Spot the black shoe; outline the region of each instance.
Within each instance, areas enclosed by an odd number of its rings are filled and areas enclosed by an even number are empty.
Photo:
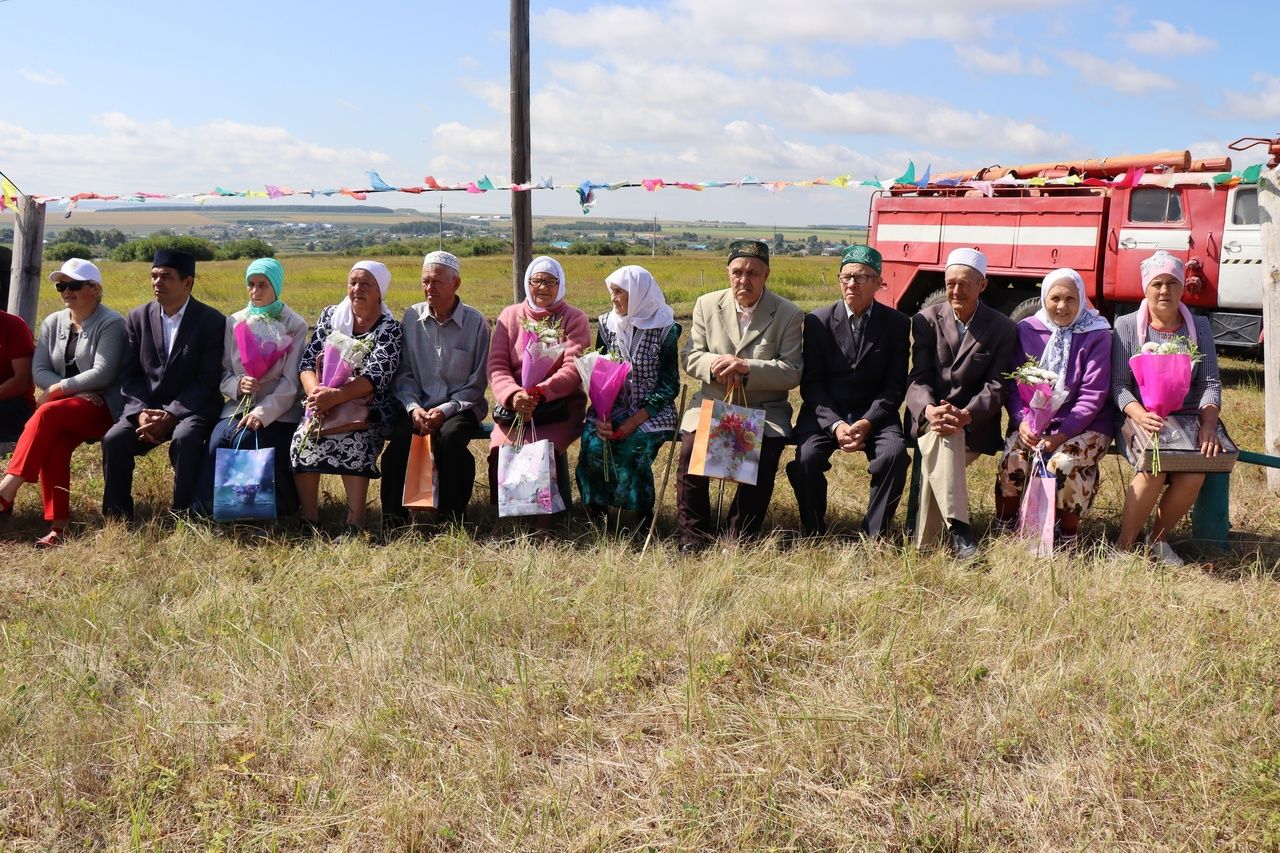
[[[802,522],[801,525],[801,533],[804,538],[813,539],[819,539],[828,535],[828,526],[824,523],[811,526]]]
[[[966,562],[975,559],[979,553],[978,544],[968,523],[955,521],[949,523],[950,533],[950,543],[953,554],[958,561]]]
[[[708,549],[709,543],[702,540],[688,539],[683,539],[679,546],[680,553],[687,554],[698,554]]]

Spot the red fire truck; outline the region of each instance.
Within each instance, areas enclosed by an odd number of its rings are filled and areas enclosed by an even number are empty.
[[[948,252],[960,246],[980,249],[988,259],[988,287],[983,300],[1018,320],[1035,312],[1042,276],[1057,267],[1072,267],[1082,275],[1093,304],[1111,316],[1131,310],[1143,297],[1138,264],[1160,248],[1186,261],[1188,278],[1183,301],[1195,311],[1209,316],[1218,346],[1258,347],[1261,336],[1262,264],[1257,185],[1215,186],[1213,175],[1231,171],[1230,159],[1193,161],[1187,151],[1100,160],[1031,164],[936,176],[928,186],[900,185],[872,196],[867,242],[883,254],[885,287],[877,298],[908,313],[943,299],[943,269]],[[1256,143],[1269,146],[1272,168],[1280,158],[1280,138],[1239,140],[1231,146],[1236,151]],[[1028,183],[1028,178],[1065,179],[1078,175],[1079,183]]]

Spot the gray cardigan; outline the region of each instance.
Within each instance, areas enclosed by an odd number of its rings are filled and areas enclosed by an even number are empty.
[[[124,363],[126,344],[125,319],[117,312],[101,304],[82,324],[75,352],[75,361],[81,370],[75,377],[66,378],[65,350],[71,331],[71,309],[62,309],[51,314],[42,322],[33,361],[33,377],[36,385],[46,390],[56,383],[62,383],[62,389],[69,395],[85,392],[96,392],[104,398],[114,420],[119,418],[123,406],[119,378]]]
[[[1185,334],[1185,329],[1166,335],[1149,327],[1146,341],[1138,341],[1137,316],[1136,312],[1115,318],[1111,378],[1113,398],[1123,421],[1123,410],[1129,403],[1141,401],[1129,361],[1147,341],[1164,342]],[[1197,415],[1200,409],[1207,405],[1221,406],[1221,386],[1215,345],[1208,318],[1196,315],[1194,319],[1198,346],[1203,358],[1193,366],[1190,389],[1181,406],[1174,414],[1185,415]]]

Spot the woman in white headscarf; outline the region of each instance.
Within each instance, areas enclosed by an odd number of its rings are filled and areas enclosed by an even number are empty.
[[[386,266],[376,261],[358,261],[348,275],[346,297],[340,304],[324,308],[299,364],[305,415],[290,444],[290,454],[304,522],[316,526],[319,521],[319,484],[321,474],[341,475],[348,503],[345,528],[351,534],[364,529],[369,480],[380,476],[376,463],[392,419],[394,400],[390,389],[400,361],[404,331],[384,301],[392,277]],[[368,352],[348,382],[338,387],[327,387],[321,383],[326,338],[337,331],[367,346]],[[367,403],[367,418],[349,423],[333,423],[342,420],[342,404],[357,401]]]
[[[492,500],[497,501],[497,463],[499,447],[515,442],[513,417],[518,414],[533,426],[524,428],[525,438],[533,435],[554,445],[557,465],[557,483],[566,507],[570,506],[572,494],[566,450],[579,437],[587,403],[574,360],[590,346],[590,323],[585,312],[565,302],[566,277],[562,266],[552,257],[540,256],[533,260],[524,273],[525,300],[503,309],[495,323],[487,365],[490,387],[495,403],[489,462],[489,476]],[[544,378],[531,377],[527,387],[524,381],[525,324],[532,322],[555,327],[558,340],[566,347]]]
[[[1073,269],[1064,268],[1053,271],[1043,279],[1040,310],[1018,324],[1021,349],[1020,364],[1033,359],[1040,367],[1057,375],[1052,402],[1058,405],[1046,429],[1037,434],[1027,421],[1028,407],[1015,387],[1008,388],[1009,434],[997,472],[996,527],[1011,528],[1017,517],[1022,495],[1028,483],[1035,451],[1043,454],[1048,471],[1057,477],[1057,536],[1067,544],[1075,540],[1081,515],[1091,506],[1099,485],[1099,464],[1112,442],[1114,413],[1110,400],[1112,330],[1106,320],[1089,305],[1082,277]]]
[[[656,280],[644,267],[634,265],[621,267],[605,279],[613,310],[599,317],[597,350],[630,363],[631,369],[610,413],[590,410],[582,435],[576,475],[582,502],[587,511],[603,512],[609,505],[639,513],[638,528],[643,529],[650,519],[655,499],[652,465],[662,441],[671,436],[676,420],[674,402],[679,389],[678,346],[681,329]],[[605,442],[609,442],[610,457],[607,473],[604,464]]]

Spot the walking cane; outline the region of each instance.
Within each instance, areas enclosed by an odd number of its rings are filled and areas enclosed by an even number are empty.
[[[687,387],[682,384],[679,411],[672,434],[661,486],[656,496],[655,505],[648,532],[640,555],[643,559],[655,532],[660,507],[668,482],[674,455],[675,445],[680,441],[680,427],[686,408]]]

